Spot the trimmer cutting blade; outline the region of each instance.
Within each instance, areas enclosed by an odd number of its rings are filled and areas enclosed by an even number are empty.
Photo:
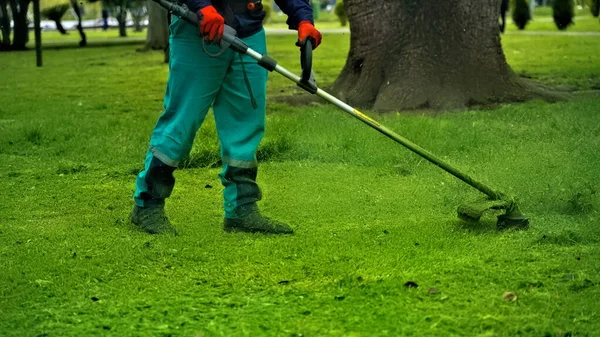
[[[511,200],[494,200],[486,198],[459,206],[457,213],[459,218],[468,222],[478,222],[485,212],[492,211],[503,210],[506,212],[498,216],[497,229],[502,230],[511,228],[518,229],[528,229],[529,225],[529,219],[522,214],[517,204]]]

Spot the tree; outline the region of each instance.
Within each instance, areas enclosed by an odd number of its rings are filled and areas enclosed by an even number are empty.
[[[163,50],[167,47],[169,35],[168,22],[168,11],[152,0],[148,0],[148,28],[146,38],[146,44],[144,50]]]
[[[347,17],[345,11],[344,5],[342,0],[340,0],[340,1],[336,3],[334,8],[334,12],[340,22],[341,26],[346,26],[347,24]]]
[[[530,8],[526,0],[516,0],[515,5],[513,12],[513,20],[519,29],[522,31],[531,19]]]
[[[118,23],[119,29],[119,36],[123,37],[127,36],[126,24],[127,14],[131,8],[133,4],[133,0],[105,0],[104,2],[108,10],[113,13]]]
[[[600,13],[600,0],[588,0],[588,5],[590,9],[591,13],[594,17],[598,17]]]
[[[12,45],[6,49],[19,50],[23,50],[27,49],[26,46],[29,40],[29,31],[27,14],[31,0],[9,0],[10,8],[12,13],[11,14],[14,24]],[[2,7],[2,16],[4,22],[4,13],[6,6],[6,0],[0,0],[0,7]],[[8,34],[10,34],[10,25],[8,25]],[[7,36],[6,40],[10,45],[10,40]],[[5,41],[3,36],[3,45],[5,45]],[[3,24],[3,34],[5,28]]]
[[[146,1],[142,0],[133,0],[131,6],[130,11],[134,26],[134,31],[139,32],[143,31],[142,21],[147,18],[148,14],[148,7],[147,9]]]
[[[0,26],[2,30],[2,34],[0,37],[0,51],[9,50],[11,47],[10,35],[11,31],[10,27],[11,19],[9,15],[8,8],[8,4],[6,0],[0,0]]]
[[[400,109],[425,107],[436,108],[459,108],[474,104],[510,101],[522,101],[533,98],[553,99],[557,96],[527,82],[512,71],[506,60],[502,49],[498,24],[501,0],[441,0],[345,0],[344,4],[350,24],[351,34],[350,50],[343,70],[329,90],[335,95],[354,106],[379,110],[396,111]]]
[[[573,0],[554,0],[552,8],[553,8],[553,18],[556,25],[559,30],[565,30],[569,26],[573,24],[574,10],[574,5]]]
[[[61,21],[64,15],[70,8],[70,4],[66,3],[63,4],[55,5],[41,10],[41,17],[54,21],[56,25],[57,30],[63,35],[68,34],[62,25]]]
[[[169,52],[168,48],[169,30],[169,12],[152,0],[148,0],[148,28],[146,38],[146,43],[144,47],[136,50],[139,52],[144,52],[152,50],[164,50],[164,59],[165,63],[169,63]]]

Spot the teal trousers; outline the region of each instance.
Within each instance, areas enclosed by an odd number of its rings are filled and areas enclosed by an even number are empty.
[[[157,122],[152,133],[143,171],[137,175],[134,199],[137,206],[144,207],[152,202],[161,201],[170,196],[175,182],[173,172],[191,150],[197,132],[212,106],[220,145],[222,168],[219,177],[224,187],[223,194],[225,217],[234,218],[244,216],[238,212],[239,206],[261,200],[261,191],[256,182],[257,172],[256,152],[265,130],[266,87],[268,72],[249,56],[237,54],[228,48],[222,55],[213,58],[206,54],[197,28],[174,16],[170,29],[170,53],[169,74],[164,99],[164,110]],[[252,36],[242,39],[249,47],[262,54],[266,53],[265,34],[263,30]],[[213,54],[219,51],[219,46],[207,45],[207,51]],[[250,91],[244,77],[245,72],[250,85]],[[250,92],[256,103],[253,107]]]

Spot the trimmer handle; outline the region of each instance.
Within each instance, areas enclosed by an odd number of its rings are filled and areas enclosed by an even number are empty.
[[[313,51],[315,43],[314,39],[311,37],[307,37],[304,41],[300,43],[301,60],[301,64],[302,72],[300,83],[298,83],[299,86],[313,94],[316,94],[317,88],[316,81],[312,69]]]
[[[304,82],[308,82],[310,79],[312,68],[312,53],[314,44],[312,37],[308,37],[300,44],[301,58],[301,63],[302,73],[301,80]]]

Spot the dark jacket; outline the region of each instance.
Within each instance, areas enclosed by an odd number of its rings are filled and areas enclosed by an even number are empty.
[[[262,22],[266,14],[263,10],[254,14],[246,10],[239,13],[233,13],[228,11],[226,4],[229,1],[241,1],[239,0],[184,0],[185,5],[191,10],[197,12],[201,9],[209,5],[213,5],[226,19],[226,23],[234,28],[238,32],[238,36],[243,38],[252,35],[262,29]],[[289,28],[295,30],[298,28],[298,24],[303,21],[308,21],[314,24],[312,7],[308,0],[275,0],[275,2],[288,17],[287,22]]]

